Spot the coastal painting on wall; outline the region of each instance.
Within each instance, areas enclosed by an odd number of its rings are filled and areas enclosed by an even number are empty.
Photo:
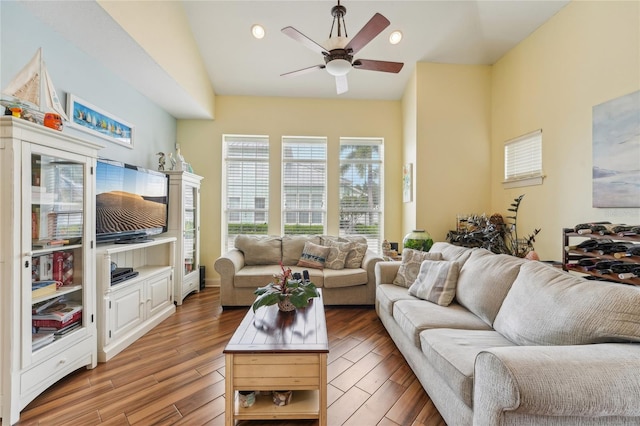
[[[640,90],[600,104],[593,107],[593,126],[592,130],[593,148],[593,207],[612,207],[631,208],[640,207]]]
[[[133,149],[133,140],[134,126],[119,118],[96,107],[72,94],[68,94],[67,99],[67,113],[70,119],[69,125],[86,132],[123,145],[129,148]]]
[[[412,163],[408,163],[403,166],[402,186],[403,184],[403,202],[407,203],[412,201]]]

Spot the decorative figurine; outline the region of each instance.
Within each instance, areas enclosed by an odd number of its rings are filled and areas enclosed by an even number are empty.
[[[164,152],[157,152],[159,153],[155,154],[159,156],[158,163],[158,170],[160,171],[164,171],[165,169],[165,156]]]
[[[170,153],[168,154],[170,165],[171,165],[170,169],[171,171],[175,170],[176,164],[176,159],[174,158],[172,153]]]

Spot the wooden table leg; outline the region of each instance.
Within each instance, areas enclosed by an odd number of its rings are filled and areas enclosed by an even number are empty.
[[[233,354],[226,354],[225,357],[225,426],[235,426],[234,409],[234,399],[235,399],[233,371]]]
[[[319,401],[319,426],[327,426],[327,354],[323,353],[319,355],[320,357],[320,378]]]

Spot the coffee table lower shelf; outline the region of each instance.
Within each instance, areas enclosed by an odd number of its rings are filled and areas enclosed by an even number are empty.
[[[319,419],[319,403],[320,405],[319,391],[315,390],[294,390],[291,401],[288,405],[282,406],[276,406],[273,402],[271,393],[262,393],[256,396],[256,402],[249,408],[241,407],[236,397],[234,404],[234,418],[237,420],[256,420],[261,419],[265,420],[278,419]]]

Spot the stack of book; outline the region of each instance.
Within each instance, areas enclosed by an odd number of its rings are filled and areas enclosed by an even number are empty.
[[[38,332],[32,334],[32,350],[36,350],[54,341],[55,337],[52,332]]]
[[[58,281],[54,280],[42,280],[40,281],[36,281],[32,282],[32,298],[36,298],[50,295],[55,294],[56,290],[58,286],[62,285],[62,283]]]
[[[32,315],[32,324],[38,332],[45,331],[59,331],[77,323],[80,323],[82,318],[82,305],[76,302],[60,300]]]

